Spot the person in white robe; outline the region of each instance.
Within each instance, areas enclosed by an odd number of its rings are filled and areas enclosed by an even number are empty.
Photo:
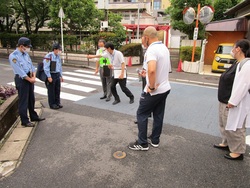
[[[247,39],[242,39],[236,43],[232,51],[233,57],[237,59],[239,62],[237,67],[234,81],[231,95],[227,106],[229,110],[226,128],[227,132],[227,140],[230,151],[227,155],[226,153],[225,158],[233,160],[243,160],[246,149],[245,136],[246,131],[246,127],[250,127],[250,81],[249,77],[250,71],[250,58],[246,58],[250,56],[250,43]]]

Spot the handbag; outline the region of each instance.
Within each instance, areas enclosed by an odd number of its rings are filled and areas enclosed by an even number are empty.
[[[36,77],[40,80],[44,82],[48,81],[47,80],[47,76],[44,71],[43,64],[43,62],[39,62],[41,63],[38,63],[37,68]],[[50,54],[50,59],[47,59],[51,61],[51,56]],[[44,59],[46,59],[45,57]]]
[[[106,65],[104,65],[103,68],[103,77],[111,77],[111,69]]]
[[[47,81],[47,76],[44,71],[43,66],[43,62],[39,62],[41,63],[38,63],[37,68],[36,77],[40,80],[44,82]]]

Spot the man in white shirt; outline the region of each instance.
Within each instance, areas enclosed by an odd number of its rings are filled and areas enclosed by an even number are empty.
[[[129,149],[136,150],[143,150],[145,151],[149,149],[148,142],[154,147],[158,147],[159,145],[163,122],[166,99],[171,89],[169,81],[170,60],[170,56],[169,51],[165,45],[160,41],[158,41],[156,28],[150,26],[145,29],[143,35],[143,39],[146,43],[148,47],[144,57],[144,67],[146,70],[146,85],[140,99],[140,103],[137,112],[137,116],[138,128],[139,132],[137,141],[129,144]],[[152,112],[153,114],[153,127],[151,135],[149,136],[149,140],[147,140],[147,128],[148,118]]]
[[[123,54],[119,51],[114,49],[114,45],[112,43],[108,42],[104,46],[107,52],[99,55],[88,55],[87,58],[98,58],[100,57],[109,58],[109,59],[111,63],[109,66],[109,68],[113,70],[114,73],[111,79],[111,90],[113,97],[114,95],[115,101],[111,104],[115,105],[119,103],[120,103],[120,98],[118,94],[117,95],[116,85],[118,82],[122,90],[130,100],[129,102],[130,104],[134,103],[134,96],[131,92],[126,86],[127,77],[126,72],[126,67],[124,58]],[[116,74],[120,74],[117,76],[116,78]]]

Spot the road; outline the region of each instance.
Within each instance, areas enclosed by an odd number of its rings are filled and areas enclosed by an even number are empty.
[[[167,101],[167,104],[164,123],[185,128],[219,137],[218,124],[218,114],[217,89],[214,79],[206,79],[213,81],[209,84],[216,87],[187,84],[189,78],[187,77],[184,83],[172,82],[172,90]],[[75,105],[84,105],[106,110],[107,108],[112,111],[123,113],[135,116],[138,105],[138,102],[135,102],[132,106],[127,103],[120,105],[112,106],[110,102],[100,101],[99,98],[102,94],[102,90],[99,76],[94,74],[94,70],[74,67],[63,67],[63,76],[65,81],[62,84],[62,88],[61,97],[65,106],[64,111],[71,108]],[[2,59],[0,63],[1,77],[1,84],[14,84],[13,79],[13,73],[11,67],[6,59]],[[37,80],[35,87],[35,91],[37,100],[42,100],[44,107],[48,107],[47,98],[47,91],[43,82]],[[130,89],[135,96],[135,101],[139,100],[141,88],[141,82],[139,82],[137,76],[132,74],[134,76],[128,76],[128,83]],[[121,93],[121,100],[125,102],[125,101],[129,100]],[[200,80],[190,81],[190,83],[194,83],[201,84]],[[193,76],[189,74],[188,76]],[[184,80],[183,78],[179,80]],[[118,86],[118,91],[120,92]],[[174,79],[178,80],[178,78]],[[206,78],[199,78],[204,79]]]
[[[38,82],[36,92],[37,99],[45,106],[43,115],[47,119],[38,125],[21,164],[13,174],[0,182],[0,187],[20,188],[25,187],[39,188],[48,187],[101,187],[143,188],[148,187],[171,187],[249,187],[250,183],[249,175],[250,159],[248,147],[244,161],[238,162],[228,161],[223,158],[225,152],[214,149],[211,145],[220,142],[218,126],[218,112],[217,91],[216,87],[201,86],[184,83],[171,82],[172,89],[167,101],[163,130],[159,149],[152,148],[147,152],[138,152],[132,151],[127,148],[128,143],[135,140],[137,133],[137,128],[133,123],[138,105],[141,89],[141,84],[135,76],[129,79],[128,85],[135,97],[135,103],[131,105],[127,97],[118,89],[122,102],[114,106],[110,102],[106,102],[99,99],[101,95],[101,86],[97,85],[98,79],[87,69],[64,67],[63,73],[66,77],[64,86],[62,90],[66,96],[62,101],[64,108],[55,111],[48,108],[47,99],[43,83]],[[0,76],[1,84],[11,83],[13,79],[12,70],[6,62],[0,61]],[[126,159],[118,160],[113,158],[113,153],[119,150],[127,153]],[[149,124],[149,130],[153,127],[150,119]],[[87,91],[82,87],[88,87],[93,89]],[[82,88],[81,92],[76,88]],[[84,82],[87,78],[88,83]]]

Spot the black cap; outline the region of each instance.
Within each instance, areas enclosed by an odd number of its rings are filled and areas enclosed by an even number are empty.
[[[61,45],[58,43],[54,43],[52,46],[52,50],[56,49],[60,49],[61,51]]]
[[[18,41],[18,46],[22,45],[25,46],[32,47],[30,39],[29,39],[25,37],[21,37]]]

